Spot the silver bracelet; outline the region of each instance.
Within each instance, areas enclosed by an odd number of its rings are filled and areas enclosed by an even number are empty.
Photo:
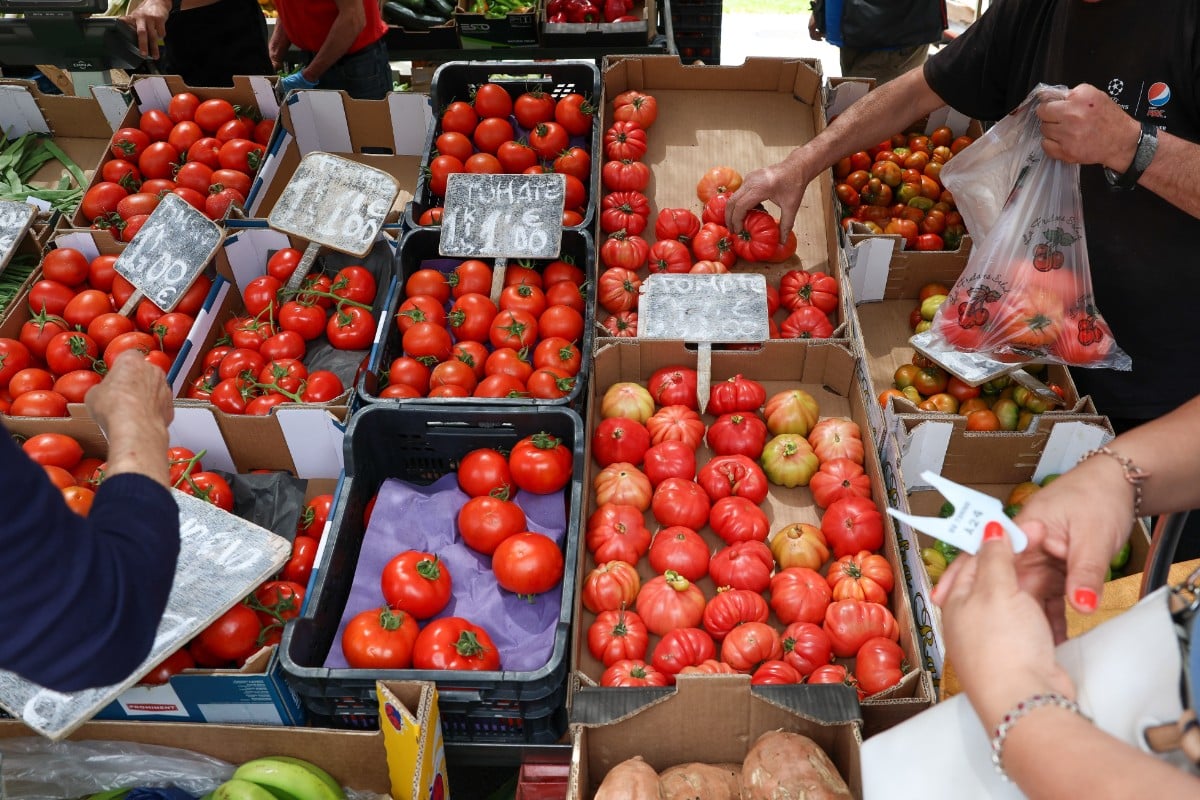
[[[1081,710],[1078,703],[1057,692],[1035,694],[1020,702],[1005,714],[995,729],[991,741],[991,756],[994,767],[1004,780],[1010,780],[1002,765],[1002,753],[1005,741],[1010,730],[1016,722],[1035,709],[1045,706],[1055,706],[1073,712],[1086,720],[1091,721]]]
[[[1150,472],[1137,466],[1130,459],[1105,446],[1085,452],[1079,459],[1077,463],[1081,463],[1095,455],[1106,455],[1117,461],[1122,468],[1125,481],[1133,487],[1134,494],[1133,515],[1135,519],[1141,516],[1142,497],[1143,493],[1142,485],[1146,479],[1152,476]]]

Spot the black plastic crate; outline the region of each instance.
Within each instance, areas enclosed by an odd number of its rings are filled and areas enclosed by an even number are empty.
[[[372,350],[368,366],[359,378],[358,393],[363,402],[402,405],[452,405],[548,406],[563,405],[577,407],[585,396],[587,380],[591,370],[592,352],[595,333],[595,291],[588,290],[585,300],[583,336],[577,344],[580,350],[581,362],[575,386],[565,397],[556,399],[524,398],[424,398],[400,399],[379,397],[381,375],[385,375],[391,360],[402,354],[401,334],[394,318],[397,311],[406,298],[404,286],[410,276],[421,267],[430,266],[448,273],[464,258],[443,258],[438,251],[440,228],[420,228],[403,235],[398,252],[398,280],[384,316],[383,327]],[[583,271],[586,279],[595,274],[595,250],[589,232],[563,228],[560,257],[571,261]]]
[[[717,64],[720,60],[720,33],[719,28],[715,31],[702,31],[674,30],[674,39],[677,51],[681,59],[688,60],[698,59],[710,64]]]
[[[429,188],[427,169],[433,157],[434,143],[442,132],[439,119],[442,112],[454,100],[470,101],[476,88],[483,83],[491,82],[504,86],[514,100],[524,92],[539,89],[557,99],[569,93],[580,93],[599,108],[601,94],[600,72],[594,63],[568,62],[473,61],[444,63],[436,70],[432,80],[430,98],[435,119],[427,139],[416,190],[406,212],[406,224],[409,229],[421,227],[416,223],[425,211],[441,204]],[[600,118],[598,112],[593,123],[591,137],[571,137],[571,144],[585,147],[591,158],[591,175],[587,182],[588,202],[581,223],[568,229],[581,231],[590,229],[595,218],[602,157]],[[525,135],[514,119],[510,118],[518,137]]]
[[[480,446],[508,450],[524,437],[544,431],[560,438],[573,452],[573,478],[564,490],[564,564],[578,562],[584,467],[583,424],[578,414],[562,406],[499,409],[480,407],[393,407],[372,404],[353,415],[345,437],[346,473],[338,489],[333,514],[302,614],[286,628],[279,654],[288,683],[315,717],[345,727],[369,727],[377,714],[376,681],[434,681],[438,687],[447,741],[538,742],[561,734],[575,581],[564,579],[550,657],[542,667],[528,671],[365,670],[324,666],[345,612],[365,535],[364,510],[385,479],[394,478],[425,486],[456,470],[460,458]]]
[[[722,2],[694,2],[692,3],[672,3],[671,17],[674,28],[682,27],[692,29],[708,29],[719,33],[722,22]]]

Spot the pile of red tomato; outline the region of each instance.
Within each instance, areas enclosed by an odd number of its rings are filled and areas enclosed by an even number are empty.
[[[124,241],[130,241],[166,192],[175,193],[211,219],[223,219],[231,206],[243,206],[254,175],[260,165],[274,126],[274,120],[263,119],[256,109],[242,109],[219,97],[203,100],[188,91],[173,95],[166,110],[148,109],[141,114],[135,127],[122,127],[113,134],[107,158],[81,200],[80,213],[93,228],[107,228]]]
[[[100,382],[109,364],[124,350],[137,349],[166,373],[185,341],[212,285],[212,279],[202,274],[183,295],[173,312],[164,312],[148,299],[141,300],[131,318],[117,313],[136,290],[132,284],[114,271],[115,255],[100,255],[90,260],[75,248],[57,247],[48,251],[42,261],[40,279],[31,286],[28,296],[29,319],[22,325],[18,339],[0,338],[0,412],[18,416],[67,417],[69,403],[82,403],[87,391]]]
[[[816,399],[800,388],[768,396],[762,384],[741,375],[713,384],[705,414],[715,418],[708,425],[698,411],[695,371],[675,365],[655,371],[645,386],[630,381],[612,385],[605,393],[598,409],[602,420],[592,434],[592,453],[601,468],[592,481],[596,507],[587,520],[586,545],[594,566],[583,580],[581,592],[589,652],[602,666],[600,685],[667,685],[683,672],[744,672],[756,683],[848,682],[864,697],[897,684],[904,672],[898,626],[887,604],[895,582],[890,562],[877,552],[883,545],[883,525],[863,463],[865,450],[857,424],[845,418],[820,418]],[[770,485],[807,486],[822,514],[819,526],[795,521],[773,533],[763,507]],[[697,582],[707,579],[718,590],[707,595]],[[833,659],[855,659],[853,673]],[[647,511],[659,527],[653,534],[645,522]]]
[[[442,111],[432,154],[426,171],[432,204],[417,218],[420,225],[440,225],[448,175],[456,173],[496,174],[527,174],[553,172],[566,176],[566,192],[562,222],[565,227],[579,226],[585,218],[590,194],[591,155],[589,149],[595,110],[584,95],[569,92],[558,98],[539,90],[523,92],[514,99],[503,85],[485,82],[477,87],[471,100],[454,100]]]
[[[461,457],[456,473],[458,486],[469,498],[457,509],[455,525],[463,545],[488,558],[499,588],[529,599],[561,585],[565,563],[559,545],[549,536],[528,530],[525,513],[513,498],[520,492],[547,494],[559,491],[571,481],[573,456],[570,446],[551,434],[541,432],[520,439],[507,456],[491,448],[479,448]],[[360,612],[349,620],[342,637],[342,651],[351,669],[401,669],[500,670],[502,657],[487,630],[460,615],[437,618],[451,602],[455,582],[447,565],[434,553],[406,549],[387,561],[380,577],[380,589],[385,605]],[[364,523],[369,522],[375,499],[367,507]]]
[[[561,258],[547,263],[527,262],[508,264],[497,303],[490,298],[494,269],[485,261],[467,258],[447,273],[431,267],[416,268],[405,281],[405,296],[395,315],[402,353],[388,363],[387,386],[378,392],[381,398],[457,397],[561,399],[574,392],[582,362],[580,347],[584,335],[585,274],[579,266]]]
[[[927,136],[922,132],[899,133],[865,151],[858,151],[839,160],[834,166],[835,190],[843,207],[842,224],[860,223],[871,233],[900,235],[906,248],[924,251],[957,249],[966,231],[962,216],[957,210],[952,194],[943,187],[939,177],[942,166],[974,140],[969,136],[955,137],[949,127],[939,127]]]
[[[335,350],[369,350],[374,338],[376,323],[372,309],[379,286],[371,272],[361,265],[347,265],[331,276],[320,271],[311,272],[293,294],[284,288],[303,256],[299,250],[288,247],[274,252],[268,260],[265,274],[250,281],[242,291],[243,313],[233,315],[224,322],[224,336],[202,356],[200,373],[192,379],[185,395],[189,399],[208,401],[227,414],[265,415],[283,402],[327,403],[341,396],[346,388],[338,375],[329,370],[309,370],[304,362],[310,343],[323,337]]]
[[[263,648],[279,644],[286,622],[299,616],[317,548],[332,502],[332,495],[320,494],[307,501],[298,518],[292,555],[279,574],[264,582],[241,602],[233,606],[200,632],[186,645],[167,657],[141,680],[144,685],[165,684],[171,676],[190,668],[225,668],[241,666]],[[179,460],[172,459],[172,470],[188,470],[192,461],[181,454]]]

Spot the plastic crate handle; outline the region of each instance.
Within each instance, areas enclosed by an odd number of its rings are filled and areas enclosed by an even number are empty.
[[[438,687],[438,694],[439,702],[458,703],[470,703],[477,704],[483,702],[482,692],[463,689],[445,689]]]

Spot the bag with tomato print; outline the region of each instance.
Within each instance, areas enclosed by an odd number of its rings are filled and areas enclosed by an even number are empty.
[[[937,352],[963,351],[977,353],[1005,362],[1056,363],[1084,367],[1130,370],[1132,360],[1116,343],[1094,300],[1079,186],[1079,166],[1051,158],[1042,150],[1042,134],[1036,108],[1040,102],[1065,97],[1066,89],[1039,84],[1020,107],[946,165],[940,177],[953,194],[976,243],[963,272],[932,320],[930,351]]]

